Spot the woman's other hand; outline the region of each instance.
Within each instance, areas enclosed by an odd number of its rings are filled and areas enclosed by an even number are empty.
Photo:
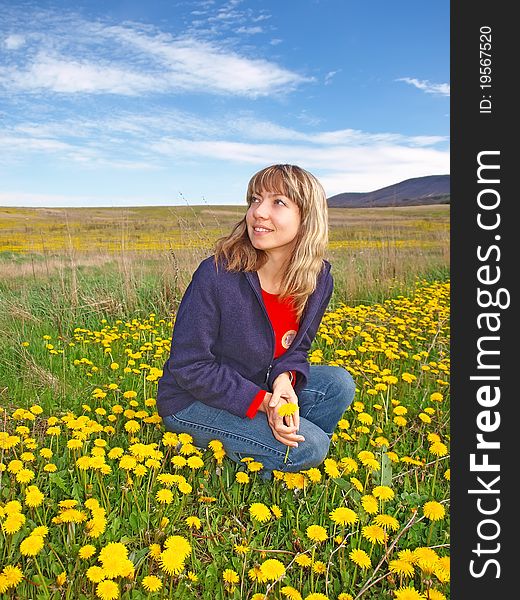
[[[305,441],[305,438],[297,433],[299,428],[299,413],[297,409],[292,415],[284,417],[279,414],[279,408],[285,404],[294,404],[298,407],[298,399],[291,384],[288,373],[282,373],[274,380],[272,393],[266,393],[264,400],[260,408],[266,414],[269,425],[273,432],[275,439],[288,446],[297,447],[299,442]]]

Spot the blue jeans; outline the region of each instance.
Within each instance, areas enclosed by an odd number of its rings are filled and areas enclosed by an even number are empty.
[[[221,441],[228,457],[237,462],[246,456],[263,463],[262,478],[270,479],[272,470],[295,472],[317,466],[322,463],[328,453],[331,437],[339,421],[354,398],[355,386],[351,374],[342,367],[311,365],[307,386],[299,394],[300,427],[299,432],[306,439],[296,447],[290,447],[286,463],[284,462],[288,446],[276,440],[268,423],[265,413],[259,411],[253,419],[239,417],[223,409],[211,407],[199,401],[195,401],[190,405],[175,414],[162,418],[167,431],[178,433],[184,432],[191,435],[196,446],[206,448],[211,440],[217,439]]]

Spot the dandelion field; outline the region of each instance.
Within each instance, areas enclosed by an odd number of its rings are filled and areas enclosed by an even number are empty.
[[[4,287],[5,308],[14,306],[14,292],[19,293],[19,312],[12,313],[3,356],[11,356],[11,373],[5,371],[0,397],[0,599],[121,599],[180,598],[315,600],[448,598],[450,577],[449,544],[449,369],[449,279],[416,277],[413,286],[379,301],[346,301],[341,286],[326,313],[308,359],[313,364],[335,364],[350,370],[356,382],[356,397],[337,427],[326,462],[318,468],[295,474],[276,473],[271,483],[260,480],[261,464],[246,458],[239,466],[228,459],[218,439],[207,450],[194,447],[188,435],[166,433],[154,408],[157,384],[174,329],[174,313],[151,311],[118,315],[100,311],[81,312],[81,301],[67,317],[47,306],[47,320],[29,300],[39,278],[15,290],[12,278]],[[352,263],[352,254],[337,255],[332,265]],[[24,383],[25,371],[35,382]]]

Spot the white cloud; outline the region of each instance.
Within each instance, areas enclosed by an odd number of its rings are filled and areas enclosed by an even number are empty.
[[[8,68],[0,69],[0,82],[12,89],[17,90],[31,91],[44,90],[63,93],[109,93],[129,95],[144,93],[154,88],[160,87],[161,83],[150,75],[140,74],[127,69],[93,63],[87,61],[71,60],[40,54],[26,71],[21,71],[14,68]]]
[[[244,97],[257,97],[288,93],[304,83],[313,82],[314,78],[298,74],[266,59],[250,58],[215,41],[207,41],[191,37],[174,37],[169,34],[155,31],[144,25],[123,25],[111,26],[79,20],[72,29],[79,32],[77,38],[58,29],[53,33],[40,33],[38,49],[26,54],[26,62],[0,67],[0,85],[12,91],[50,91],[65,94],[104,94],[135,95],[191,92]]]
[[[169,138],[161,141],[153,145],[153,150],[173,158],[198,158],[259,165],[273,164],[278,162],[298,164],[315,172],[320,172],[328,195],[349,191],[371,191],[408,178],[449,172],[449,152],[433,149],[415,148],[394,144],[339,146],[318,147],[310,145],[256,144],[221,140],[207,141],[196,141],[179,138]]]
[[[25,36],[17,34],[10,34],[5,37],[4,41],[4,45],[6,49],[11,50],[16,50],[20,48],[26,43]]]
[[[332,81],[332,79],[337,73],[341,72],[341,69],[337,69],[339,70],[334,70],[329,72],[325,75],[324,84],[326,85],[330,85]]]
[[[106,206],[144,206],[149,204],[149,197],[128,194],[115,196],[111,195],[108,203],[106,196],[94,194],[89,195],[71,194],[33,193],[16,190],[9,192],[0,192],[0,207],[4,206],[23,207],[35,207],[39,208],[50,207],[67,207]],[[164,204],[170,204],[170,199],[165,197]]]
[[[376,133],[352,129],[307,133],[248,115],[211,117],[202,117],[178,111],[166,111],[151,115],[124,113],[93,121],[82,119],[47,124],[40,129],[32,123],[20,124],[8,135],[0,136],[0,149],[12,162],[33,154],[48,155],[67,164],[81,163],[90,169],[108,166],[119,170],[128,169],[141,170],[168,169],[173,165],[224,161],[230,164],[264,165],[276,162],[292,162],[323,173],[331,194],[343,191],[370,191],[409,177],[450,172],[448,139],[442,136],[405,136],[401,134],[384,132]],[[349,189],[337,188],[348,174]]]
[[[246,34],[250,35],[253,34],[258,34],[263,32],[262,28],[258,26],[252,26],[248,27],[244,26],[242,26],[235,30],[235,32],[241,34]]]
[[[446,96],[450,96],[450,85],[447,83],[432,83],[427,80],[419,80],[415,78],[410,78],[406,77],[397,79],[396,81],[402,81],[428,93]]]

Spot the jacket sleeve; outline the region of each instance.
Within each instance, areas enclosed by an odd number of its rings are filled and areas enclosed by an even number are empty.
[[[297,347],[281,355],[274,365],[269,378],[269,385],[271,390],[274,381],[279,374],[286,371],[296,371],[296,379],[294,387],[296,394],[303,389],[307,383],[309,372],[308,352],[315,337],[324,314],[332,296],[333,288],[333,277],[329,274],[327,278],[327,284],[322,301],[309,327]]]
[[[165,365],[179,386],[189,392],[194,398],[211,406],[223,409],[244,418],[253,399],[262,389],[232,368],[219,362],[213,351],[219,330],[220,315],[219,298],[215,269],[205,264],[196,270],[180,304],[174,324],[170,356]]]

